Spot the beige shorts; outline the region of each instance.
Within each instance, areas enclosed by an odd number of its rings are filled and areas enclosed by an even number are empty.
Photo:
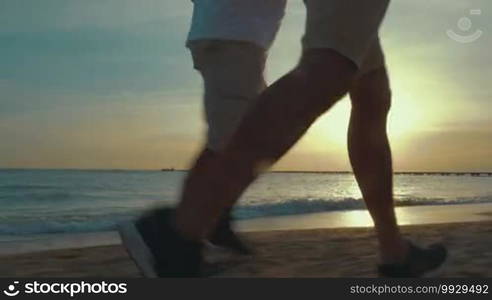
[[[266,87],[264,72],[267,54],[265,49],[248,42],[217,40],[198,40],[190,43],[189,47],[191,51],[195,68],[199,71],[202,76],[204,84],[204,108],[207,127],[207,146],[211,151],[221,151],[237,127],[243,115],[253,102]]]
[[[243,115],[262,91],[267,87],[263,76],[267,54],[266,50],[249,42],[218,40],[199,40],[190,42],[189,47],[192,53],[194,67],[202,74],[204,85],[204,108],[207,127],[207,147],[214,151],[221,151],[238,126]],[[303,45],[304,49],[321,48],[330,48],[352,60],[359,68],[360,75],[384,65],[384,57],[378,36],[378,31],[388,5],[389,0],[305,0],[307,11],[307,19],[306,32],[303,38]]]
[[[366,72],[370,70],[384,65],[384,58],[379,39],[379,29],[389,4],[389,0],[304,0],[307,12],[306,26],[305,34],[302,41],[304,49],[326,48],[333,49],[351,60],[357,65],[362,72]]]

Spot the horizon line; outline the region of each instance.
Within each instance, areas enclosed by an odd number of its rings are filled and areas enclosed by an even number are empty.
[[[115,168],[44,168],[22,167],[0,167],[0,171],[19,170],[30,170],[63,171],[132,171],[145,171],[174,172],[172,171],[180,172],[184,172],[189,171],[189,169],[179,168],[172,168],[150,169],[137,169]],[[419,171],[414,170],[410,171],[393,171],[393,174],[492,174],[492,171],[446,171],[430,170],[426,171],[422,170]],[[353,170],[270,170],[265,173],[324,173],[353,174]]]

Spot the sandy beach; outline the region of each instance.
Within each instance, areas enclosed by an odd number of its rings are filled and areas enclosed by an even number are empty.
[[[255,248],[257,253],[253,258],[221,264],[225,270],[217,277],[375,277],[375,263],[377,262],[375,238],[371,228],[330,228],[322,229],[251,232],[242,233],[246,240]],[[6,277],[141,277],[140,273],[121,245],[91,247],[45,251],[34,253],[0,255],[0,276]],[[449,247],[450,257],[442,272],[442,277],[492,277],[492,221],[404,226],[403,231],[405,235],[422,244],[438,241],[445,243]]]

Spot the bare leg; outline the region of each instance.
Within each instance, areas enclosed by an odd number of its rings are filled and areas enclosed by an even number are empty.
[[[387,117],[391,103],[391,92],[386,69],[383,67],[356,78],[350,92],[352,107],[348,138],[348,146],[350,159],[356,179],[362,192],[365,203],[374,221],[380,247],[382,262],[389,263],[401,261],[406,257],[407,245],[402,238],[398,228],[394,208],[392,188],[392,163],[391,152],[387,134]]]
[[[257,176],[259,172],[270,166],[292,147],[316,119],[347,93],[357,70],[351,61],[334,51],[326,49],[312,49],[304,54],[298,67],[269,87],[260,97],[257,103],[244,117],[241,124],[222,154],[214,160],[202,174],[202,180],[196,181],[185,188],[177,211],[176,222],[177,230],[190,239],[199,240],[205,237],[223,211],[233,205],[248,186]]]

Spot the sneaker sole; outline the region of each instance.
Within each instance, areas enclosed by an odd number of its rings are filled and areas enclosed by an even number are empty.
[[[136,227],[134,223],[121,224],[123,225],[118,226],[118,231],[121,237],[123,246],[125,247],[131,258],[136,264],[146,278],[158,278],[157,274],[154,268],[154,258],[150,250],[143,239],[140,233]]]
[[[448,264],[449,262],[448,256],[445,261],[435,269],[427,272],[420,277],[423,278],[436,278],[441,277],[444,272],[444,270]]]

